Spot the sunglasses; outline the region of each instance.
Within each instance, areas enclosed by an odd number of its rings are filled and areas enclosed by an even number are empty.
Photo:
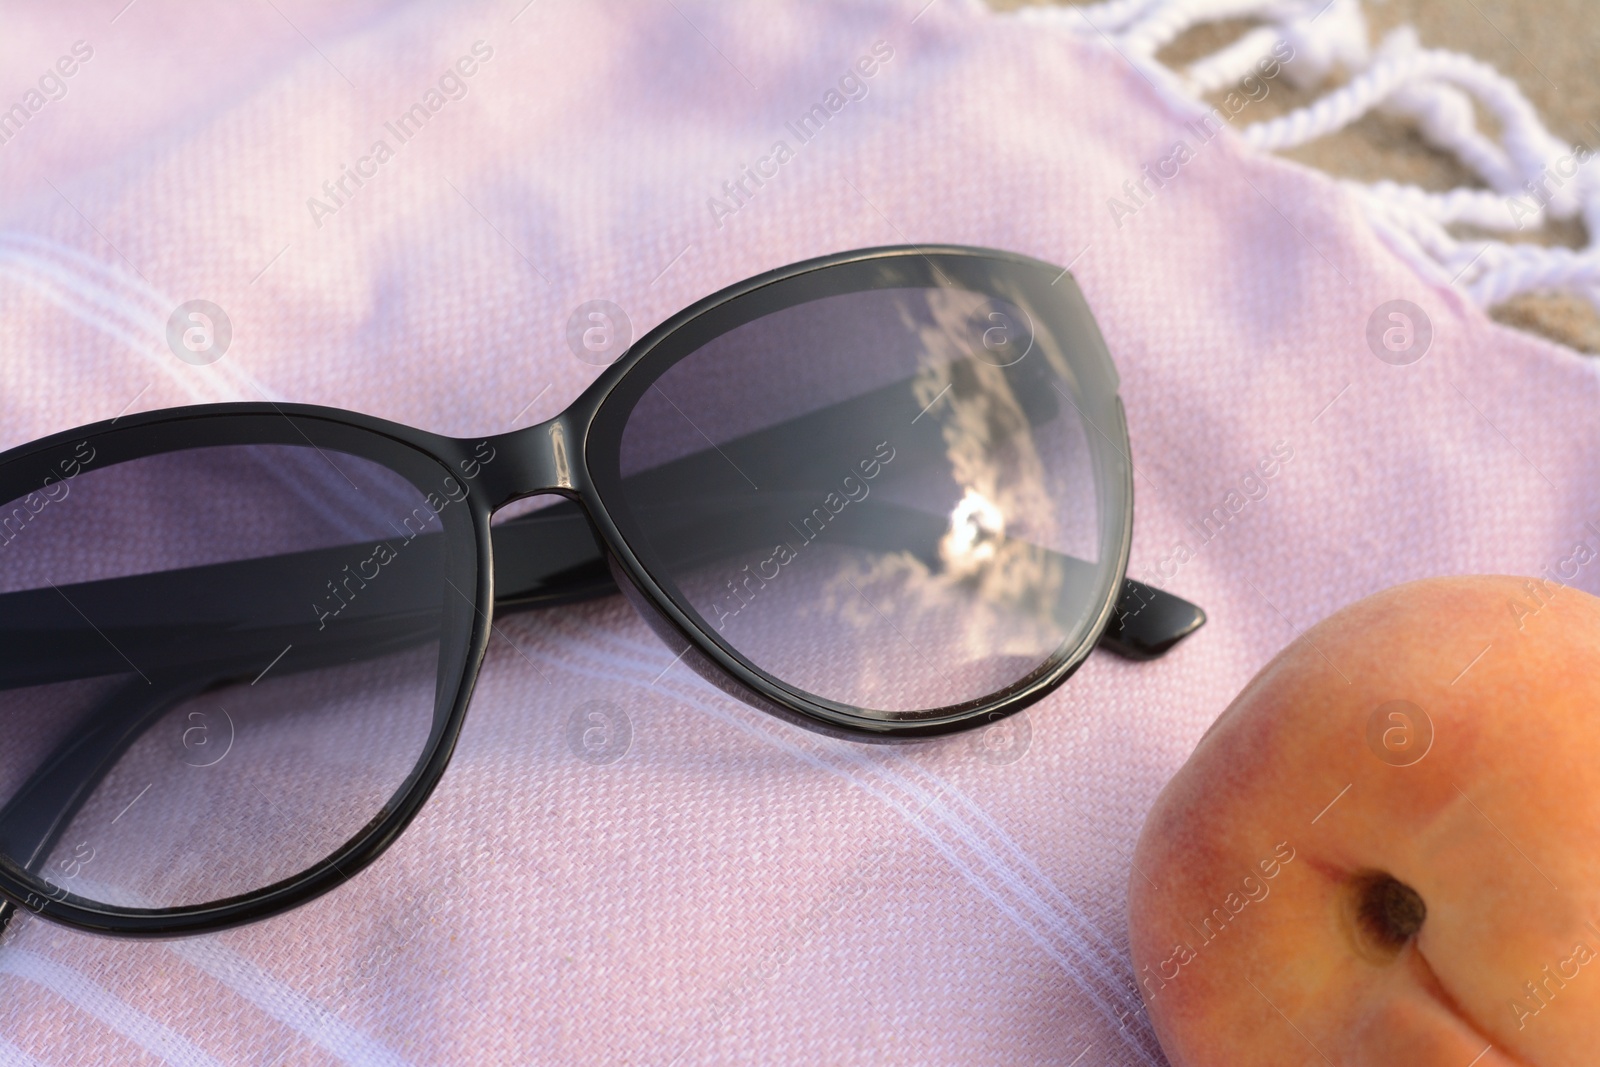
[[[823,733],[873,742],[921,738],[993,723],[1053,691],[1100,645],[1135,660],[1157,657],[1205,621],[1199,607],[1124,577],[1131,543],[1132,466],[1116,371],[1083,297],[1067,271],[1026,257],[982,249],[890,247],[835,255],[771,271],[702,300],[637,341],[562,413],[540,425],[482,439],[452,439],[342,410],[268,403],[208,405],[141,414],[56,435],[0,454],[0,634],[0,800],[0,891],[9,903],[81,930],[161,937],[215,930],[277,914],[338,886],[388,848],[416,814],[446,769],[489,643],[503,615],[625,593],[685,667],[747,703]]]

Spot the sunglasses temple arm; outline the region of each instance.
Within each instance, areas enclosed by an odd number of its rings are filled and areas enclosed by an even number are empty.
[[[36,876],[87,800],[129,748],[175,706],[244,670],[249,670],[274,641],[246,638],[233,667],[212,661],[208,668],[184,671],[184,681],[163,683],[134,675],[97,703],[0,807],[0,854]],[[526,610],[600,596],[617,591],[586,522],[556,521],[536,515],[496,542],[507,561],[507,580],[514,596],[506,604],[508,610]],[[277,668],[280,675],[324,667],[352,658],[371,658],[436,638],[437,627],[380,628],[353,618],[349,626],[332,631],[317,655],[297,657]],[[325,562],[310,555],[302,558],[246,561],[231,566],[234,592],[257,590],[259,581],[281,581],[285,564],[317,564],[316,574]],[[93,659],[70,658],[58,664],[65,677],[102,672]],[[0,937],[19,910],[15,902],[0,899]],[[73,599],[92,603],[94,585],[106,590],[108,582],[69,587]],[[174,669],[184,666],[180,662],[162,665]]]
[[[1157,659],[1206,622],[1206,614],[1198,605],[1134,579],[1126,578],[1110,619],[1099,640],[1099,646],[1125,658],[1140,661]]]
[[[564,502],[494,529],[496,614],[547,607],[613,594],[617,588],[585,515],[576,503]],[[1099,645],[1124,658],[1143,661],[1158,658],[1206,622],[1205,612],[1195,604],[1132,578],[1126,578]],[[891,547],[927,543],[918,555],[932,556],[943,529],[920,529],[929,518],[892,505],[874,505],[874,525]],[[686,560],[693,558],[694,546],[712,543],[700,529],[684,528],[674,540]],[[716,519],[724,527],[737,521],[732,508]],[[752,548],[763,542],[754,531],[748,539]]]
[[[46,859],[86,800],[128,748],[175,705],[199,693],[220,679],[205,673],[181,682],[157,684],[136,677],[110,693],[0,808],[0,852],[31,871]],[[495,528],[499,611],[524,611],[599,597],[617,591],[603,553],[581,511],[575,505],[555,507]],[[1205,615],[1196,605],[1132,579],[1126,579],[1100,644],[1112,652],[1138,661],[1158,657],[1205,622]],[[435,632],[425,627],[405,635],[391,634],[373,647],[378,655],[429,638]],[[17,908],[10,902],[0,902],[0,934],[5,930]],[[285,670],[307,669],[327,663],[320,657]],[[888,508],[882,518],[916,522]],[[326,651],[338,657],[358,651],[352,648]]]
[[[206,688],[207,682],[190,680],[159,685],[136,677],[113,691],[87,714],[68,737],[33,772],[0,809],[0,853],[30,873],[37,873],[86,801],[130,746],[152,727],[168,709]],[[4,932],[16,910],[11,901],[0,904],[0,933]]]
[[[307,625],[308,608],[287,589],[298,574],[332,572],[348,553],[334,549],[292,556],[246,560],[188,571],[174,571],[0,596],[0,690],[125,672],[130,659],[154,678],[199,674],[214,682],[239,677],[251,681],[266,667],[278,673],[397,651],[437,633],[437,615],[417,612],[416,594],[393,580],[380,584],[325,630]],[[611,595],[617,591],[602,548],[580,506],[566,502],[493,528],[495,611],[500,614],[551,607]],[[1110,651],[1136,660],[1159,657],[1205,622],[1204,612],[1188,601],[1127,578],[1100,642]],[[860,547],[911,551],[935,566],[943,525],[939,519],[893,505],[872,503],[873,522],[860,525],[852,539]],[[675,561],[694,566],[707,549],[727,553],[729,527],[746,526],[736,506],[675,531],[667,548]],[[146,605],[170,601],[174,584],[193,591],[184,601],[216,613],[187,627],[147,614]],[[431,534],[410,551],[423,569],[436,564],[421,558],[443,552]],[[762,545],[765,532],[753,527],[732,532],[734,544]],[[238,626],[229,602],[252,604],[253,627]],[[1071,557],[1046,552],[1069,570],[1090,566]],[[722,526],[721,537],[706,537],[706,521]],[[216,589],[231,590],[226,603],[215,596]],[[280,656],[293,643],[294,655]]]

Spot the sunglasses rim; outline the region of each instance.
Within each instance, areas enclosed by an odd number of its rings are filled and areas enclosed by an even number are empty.
[[[1120,536],[1112,580],[1081,640],[1025,682],[972,702],[966,711],[936,719],[888,720],[844,714],[776,684],[726,653],[655,581],[612,516],[590,464],[590,435],[618,384],[679,330],[707,313],[778,282],[844,265],[906,257],[980,259],[1051,272],[1083,304],[1072,275],[1038,259],[1000,250],[952,245],[894,245],[842,252],[790,264],[733,284],[681,310],[641,337],[563,411],[542,423],[496,436],[454,438],[346,409],[266,401],[196,405],[139,413],[59,432],[0,452],[0,481],[7,472],[63,445],[167,425],[211,423],[220,438],[243,427],[240,416],[273,416],[329,425],[405,445],[451,472],[481,458],[475,448],[486,441],[505,462],[484,468],[478,491],[466,496],[477,563],[470,639],[444,725],[416,765],[411,786],[396,795],[390,811],[375,819],[315,866],[266,887],[199,905],[146,909],[44,897],[18,874],[20,866],[0,855],[0,898],[58,923],[89,932],[139,938],[166,938],[221,931],[284,913],[340,886],[378,858],[406,829],[433,793],[454,753],[492,632],[494,560],[490,534],[493,512],[516,500],[541,495],[562,495],[580,505],[630,599],[664,638],[663,626],[683,640],[696,669],[741,699],[794,724],[835,737],[866,742],[917,741],[998,721],[1051,694],[1084,664],[1110,620],[1132,550],[1133,488],[1129,441],[1114,364],[1101,339],[1117,425],[1096,427],[1122,455]],[[251,439],[195,441],[195,445],[266,442]],[[1086,321],[1099,341],[1098,326],[1085,306]],[[1104,464],[1096,462],[1096,479],[1104,476]]]
[[[429,741],[407,774],[410,784],[401,789],[363,826],[318,862],[291,876],[255,890],[198,904],[163,908],[131,908],[69,895],[59,898],[41,893],[35,882],[10,856],[0,855],[0,893],[10,904],[61,924],[92,933],[155,939],[215,932],[254,922],[292,909],[340,886],[378,858],[407,828],[433,793],[453,755],[490,637],[493,605],[490,508],[469,490],[467,515],[473,542],[474,585],[470,629],[451,701],[435,710]],[[472,440],[458,441],[355,413],[306,405],[244,403],[206,405],[156,411],[68,431],[0,454],[0,479],[14,466],[70,442],[103,439],[191,423],[192,440],[177,448],[158,448],[125,457],[124,461],[196,447],[297,442],[262,439],[258,426],[285,418],[311,447],[366,458],[412,481],[404,472],[375,454],[337,446],[315,423],[348,443],[365,438],[407,447],[451,477],[455,471],[447,460],[470,461]]]
[[[590,517],[618,568],[637,597],[633,602],[664,638],[663,627],[686,643],[698,662],[691,664],[712,683],[733,682],[733,695],[804,728],[856,742],[889,743],[930,739],[996,722],[1037,702],[1059,687],[1087,660],[1110,621],[1132,552],[1133,488],[1130,447],[1115,365],[1081,294],[1070,274],[1051,264],[1016,253],[952,245],[897,245],[840,253],[781,267],[715,293],[678,313],[638,340],[620,361],[572,406],[583,411],[571,432],[581,434],[584,481],[578,488]],[[604,446],[591,444],[600,423],[610,417],[613,440],[619,440],[632,405],[612,414],[607,410],[622,383],[637,369],[647,369],[657,353],[684,328],[735,301],[747,300],[769,287],[828,270],[897,260],[926,263],[934,276],[943,277],[938,260],[971,264],[978,260],[1032,272],[1064,284],[1059,297],[1078,305],[1103,360],[1112,426],[1098,428],[1106,440],[1089,435],[1097,482],[1107,475],[1106,445],[1121,459],[1118,490],[1123,502],[1115,545],[1109,546],[1114,566],[1093,617],[1076,646],[1063,647],[1024,678],[1003,689],[914,718],[888,719],[852,713],[836,702],[818,700],[759,669],[732,650],[682,607],[635,551],[608,498],[619,498],[622,489],[593,465]],[[655,379],[699,346],[663,360]],[[839,292],[861,292],[893,286],[848,286]]]

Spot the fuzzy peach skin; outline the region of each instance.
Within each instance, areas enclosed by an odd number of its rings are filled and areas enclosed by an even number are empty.
[[[1600,1061],[1600,600],[1570,588],[1510,576],[1420,580],[1365,599],[1318,624],[1277,656],[1224,712],[1160,795],[1141,835],[1129,880],[1132,962],[1149,1015],[1174,1067],[1377,1067],[1592,1066]]]

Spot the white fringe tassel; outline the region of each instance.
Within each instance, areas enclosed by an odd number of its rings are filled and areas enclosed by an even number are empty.
[[[1566,145],[1552,135],[1516,84],[1483,62],[1465,54],[1422,47],[1412,27],[1397,28],[1373,49],[1360,0],[1110,0],[1087,7],[1030,7],[1015,13],[1020,20],[1063,27],[1110,43],[1182,111],[1204,112],[1203,95],[1235,85],[1284,41],[1293,48],[1293,58],[1283,65],[1284,75],[1300,88],[1317,88],[1342,69],[1347,81],[1294,113],[1243,127],[1239,133],[1249,145],[1268,151],[1291,148],[1335,132],[1373,110],[1411,122],[1429,144],[1450,153],[1482,179],[1487,188],[1461,187],[1442,193],[1390,181],[1342,183],[1358,198],[1378,235],[1425,276],[1457,287],[1483,308],[1535,289],[1578,293],[1600,308],[1600,154],[1585,145]],[[1254,19],[1261,22],[1235,42],[1179,71],[1166,67],[1154,55],[1193,26],[1226,19]],[[1496,233],[1538,235],[1553,220],[1582,219],[1588,234],[1588,246],[1578,250],[1512,241],[1459,238],[1448,228],[1457,223]],[[1474,103],[1493,116],[1501,129],[1493,136],[1478,127]]]

